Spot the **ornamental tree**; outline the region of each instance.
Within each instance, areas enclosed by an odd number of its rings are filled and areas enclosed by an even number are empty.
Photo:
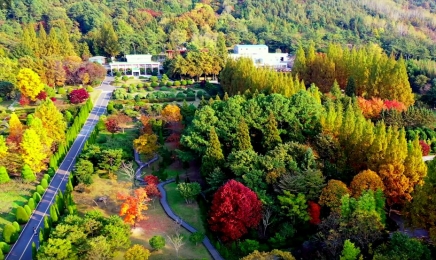
[[[141,245],[136,244],[127,250],[124,256],[124,259],[127,260],[146,260],[148,259],[150,255],[150,251],[143,246]]]
[[[159,146],[157,142],[158,138],[156,134],[149,134],[145,133],[138,138],[133,141],[134,147],[138,152],[139,153],[149,155],[154,154],[159,147]]]
[[[238,239],[248,232],[248,229],[256,227],[259,223],[262,217],[262,205],[257,195],[251,190],[241,183],[231,179],[230,181],[217,190],[217,191],[214,195],[208,222],[212,231],[219,233],[223,241],[233,241]]]
[[[72,91],[69,95],[69,101],[73,104],[77,104],[81,103],[85,101],[89,98],[89,93],[85,90],[87,89],[82,88],[81,89],[77,89]]]
[[[177,189],[185,200],[186,204],[188,204],[192,203],[195,198],[201,191],[201,187],[199,183],[197,182],[193,182],[191,183],[181,183],[177,185]]]
[[[353,197],[359,197],[364,190],[371,190],[375,191],[379,189],[383,191],[385,187],[382,180],[381,179],[375,172],[368,169],[361,172],[355,176],[354,177],[350,185],[350,189],[352,194],[353,194]]]
[[[142,212],[148,209],[146,202],[148,201],[148,197],[146,192],[144,188],[140,188],[135,190],[133,196],[119,193],[116,197],[120,200],[124,200],[121,206],[119,215],[124,217],[124,222],[135,226],[137,221],[143,220],[148,218]]]
[[[22,155],[24,163],[28,165],[31,168],[33,172],[37,173],[42,171],[42,170],[46,169],[46,165],[44,161],[47,158],[48,154],[44,153],[43,146],[41,142],[40,137],[33,129],[29,128],[24,132],[22,141],[21,143]]]
[[[320,198],[319,202],[321,206],[325,206],[329,207],[334,211],[336,211],[340,209],[342,196],[343,196],[350,193],[350,192],[347,187],[344,183],[338,180],[330,180],[327,185],[327,186],[323,188]]]
[[[105,124],[106,128],[106,130],[113,134],[119,131],[120,127],[119,128],[118,121],[116,120],[117,119],[111,118],[107,120],[106,120]]]
[[[17,82],[16,86],[22,94],[24,96],[29,98],[30,100],[35,101],[38,94],[43,90],[44,90],[44,86],[40,78],[37,73],[36,73],[30,69],[26,68],[22,68],[19,72],[17,76]]]
[[[320,217],[320,213],[321,209],[320,205],[312,201],[309,201],[308,204],[308,212],[310,217],[310,221],[308,221],[312,224],[317,225],[320,223],[321,223]]]

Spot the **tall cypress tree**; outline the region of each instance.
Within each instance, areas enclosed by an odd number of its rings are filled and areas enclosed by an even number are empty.
[[[209,137],[209,144],[203,157],[201,171],[204,176],[208,176],[216,167],[220,167],[223,164],[224,160],[224,156],[221,148],[221,144],[217,135],[214,127],[213,126],[210,130]]]
[[[249,134],[249,130],[248,126],[243,118],[242,119],[241,117],[240,122],[237,128],[236,136],[238,145],[237,146],[238,150],[248,150],[253,149],[252,145],[251,144],[251,139]]]
[[[264,147],[265,147],[269,150],[273,148],[278,144],[282,142],[277,125],[278,125],[274,115],[272,111],[271,111],[266,123],[264,135]]]
[[[347,83],[346,87],[345,92],[346,95],[352,97],[356,95],[356,88],[355,81],[353,77],[349,77]]]

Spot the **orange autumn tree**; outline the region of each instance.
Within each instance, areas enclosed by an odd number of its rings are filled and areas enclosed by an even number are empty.
[[[124,201],[121,206],[119,215],[124,217],[124,222],[133,225],[135,228],[137,221],[148,219],[142,212],[148,210],[148,206],[147,202],[149,201],[146,191],[142,188],[140,188],[135,190],[133,196],[126,194],[120,194],[122,193],[117,194],[117,199]]]
[[[181,115],[179,106],[171,104],[169,105],[168,105],[163,109],[161,114],[163,119],[167,124],[169,129],[171,130],[171,134],[170,135],[167,139],[168,142],[174,142],[178,145],[179,145],[182,129],[183,131],[182,119],[182,115]]]
[[[358,97],[357,101],[362,113],[367,119],[374,118],[378,117],[383,109],[384,107],[384,103],[382,99],[373,97],[369,100],[367,100],[361,97]]]

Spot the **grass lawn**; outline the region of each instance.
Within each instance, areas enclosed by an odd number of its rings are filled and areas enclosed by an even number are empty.
[[[130,79],[125,82],[121,80],[120,81],[119,83],[111,82],[112,85],[117,86],[122,86],[124,84],[128,86],[131,84],[135,84],[144,83],[145,81],[146,80],[138,79],[134,78],[136,79]]]
[[[35,185],[31,183],[25,183],[20,180],[11,180],[9,183],[0,185],[0,233],[2,233],[4,226],[11,223],[15,220],[15,216],[13,213],[18,206],[23,206],[28,200],[31,196],[32,192],[35,188]],[[3,240],[3,237],[1,236],[0,240]]]
[[[160,235],[166,238],[167,235],[173,235],[178,230],[185,238],[185,245],[179,251],[179,255],[181,259],[211,259],[210,255],[202,244],[196,245],[192,244],[188,239],[190,233],[182,228],[179,227],[166,215],[158,201],[156,201],[154,206],[150,204],[148,209],[145,213],[149,218],[138,223],[136,228],[132,230],[131,240],[133,244],[140,244],[151,250],[148,240],[156,235]],[[89,192],[82,193],[74,192],[73,196],[77,206],[79,214],[83,214],[90,210],[97,209],[103,212],[104,216],[117,215],[119,211],[120,203],[116,198],[118,192],[126,193],[129,192],[130,183],[119,181],[113,181],[99,178],[98,176],[94,176],[94,183],[89,186]],[[159,260],[176,259],[176,253],[167,239],[166,247],[158,252],[152,252],[149,259],[154,260]],[[107,203],[97,202],[97,199],[103,196],[108,196]],[[123,260],[124,252],[117,252],[115,259]]]
[[[102,90],[100,89],[96,90],[95,88],[93,91],[89,93],[91,99],[94,105],[95,105],[97,100],[99,96],[102,92]]]
[[[186,204],[185,200],[180,194],[178,190],[176,190],[177,185],[174,181],[173,183],[168,184],[164,187],[167,193],[167,197],[169,205],[176,215],[180,216],[183,220],[192,226],[200,232],[205,233],[205,229],[201,216],[200,208],[195,200],[192,204]]]

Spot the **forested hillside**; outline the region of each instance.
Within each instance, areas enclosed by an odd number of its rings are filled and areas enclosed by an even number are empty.
[[[11,0],[9,5],[0,12],[0,44],[7,50],[13,50],[21,40],[23,24],[41,22],[48,31],[53,27],[59,27],[63,19],[70,34],[69,38],[75,47],[76,52],[80,53],[80,43],[86,43],[93,54],[107,54],[98,43],[98,37],[102,23],[112,23],[117,34],[120,45],[120,53],[157,53],[189,41],[191,48],[213,47],[219,31],[225,33],[227,47],[240,43],[266,43],[272,52],[277,49],[289,52],[295,52],[299,44],[313,40],[320,51],[330,42],[345,44],[361,44],[369,42],[377,43],[389,53],[403,54],[405,58],[436,58],[435,42],[436,38],[436,6],[433,1],[415,0],[332,0],[316,1],[278,0],[274,1],[260,0],[237,1],[233,0],[162,0],[158,1],[96,0],[75,1],[71,0]]]

